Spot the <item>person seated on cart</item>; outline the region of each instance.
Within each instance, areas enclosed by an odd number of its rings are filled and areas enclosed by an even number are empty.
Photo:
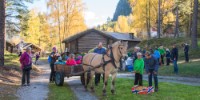
[[[53,64],[59,64],[64,65],[65,63],[66,62],[62,61],[62,57],[61,56],[57,59],[59,60]]]
[[[82,64],[82,57],[83,56],[79,55],[76,60],[76,63],[79,64],[77,65]]]
[[[70,54],[70,55],[67,61],[66,62],[67,65],[71,67],[71,72],[72,74],[74,70],[74,66],[77,65],[77,64],[75,60],[75,55],[74,54]]]

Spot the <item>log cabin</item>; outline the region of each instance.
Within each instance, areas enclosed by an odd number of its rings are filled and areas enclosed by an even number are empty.
[[[108,32],[103,32],[96,29],[88,29],[88,30],[78,33],[77,34],[63,40],[64,45],[65,43],[65,48],[69,51],[67,52],[76,53],[86,53],[90,50],[94,48],[98,45],[99,42],[102,42],[104,47],[106,47],[111,44],[117,41],[128,41],[128,48],[131,48],[138,44],[138,43],[142,41],[138,38],[134,37],[134,34],[132,33],[126,33]]]

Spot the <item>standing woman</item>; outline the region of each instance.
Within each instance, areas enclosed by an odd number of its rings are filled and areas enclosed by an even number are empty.
[[[28,87],[30,84],[30,71],[32,68],[32,62],[31,53],[31,49],[32,48],[28,47],[26,48],[26,52],[23,53],[20,58],[21,68],[23,73],[22,74],[22,86],[23,86],[27,85],[25,84],[26,82]]]

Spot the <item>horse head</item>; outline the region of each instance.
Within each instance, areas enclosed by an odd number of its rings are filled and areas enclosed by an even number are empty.
[[[119,57],[120,58],[127,57],[127,52],[128,42],[120,41],[118,41],[113,44],[112,45],[113,52],[116,53],[114,55]]]

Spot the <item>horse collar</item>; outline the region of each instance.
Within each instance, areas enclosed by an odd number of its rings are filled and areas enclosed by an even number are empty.
[[[111,57],[111,61],[114,67],[117,69],[117,67],[115,63],[115,59],[113,53],[112,47],[110,47],[111,52],[110,57]]]

